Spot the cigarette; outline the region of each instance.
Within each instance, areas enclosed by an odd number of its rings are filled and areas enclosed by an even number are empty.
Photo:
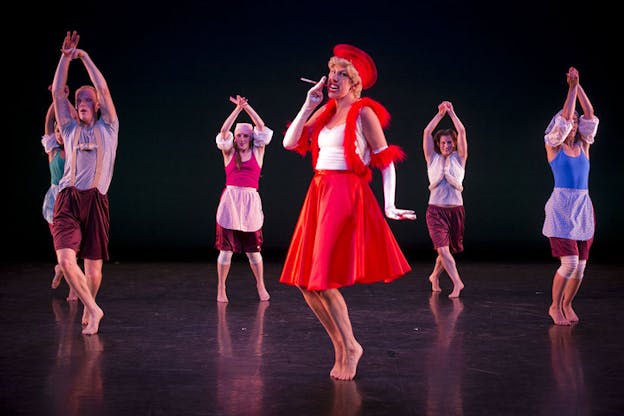
[[[301,77],[300,79],[301,81],[313,84],[315,84],[318,82],[307,78]]]

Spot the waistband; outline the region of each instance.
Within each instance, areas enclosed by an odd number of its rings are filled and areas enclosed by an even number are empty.
[[[315,170],[315,175],[324,175],[343,174],[355,174],[353,171],[349,170]]]
[[[245,190],[250,191],[256,191],[257,189],[253,187],[246,187],[230,185],[226,185],[226,188],[233,189]]]
[[[557,187],[553,187],[553,192],[561,193],[574,194],[584,195],[589,193],[589,190],[586,188],[571,188]]]

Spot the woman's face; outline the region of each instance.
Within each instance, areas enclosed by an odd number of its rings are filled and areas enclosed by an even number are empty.
[[[567,137],[568,138],[575,138],[578,128],[578,124],[579,120],[578,119],[578,115],[575,114],[573,117],[573,126],[570,132]]]
[[[62,146],[64,142],[61,134],[59,126],[55,126],[55,132],[54,130],[56,140],[58,144]]]
[[[453,152],[454,148],[454,144],[452,139],[451,136],[447,135],[442,135],[439,140],[439,144],[440,152],[443,156],[447,156],[451,154]]]
[[[250,132],[245,129],[240,129],[242,130],[237,131],[235,135],[235,140],[237,148],[244,151],[248,149],[249,149],[250,145],[251,137],[251,132]]]
[[[352,81],[349,75],[345,66],[339,65],[334,65],[330,70],[328,75],[327,88],[329,98],[341,98],[347,95],[351,90],[352,85]]]

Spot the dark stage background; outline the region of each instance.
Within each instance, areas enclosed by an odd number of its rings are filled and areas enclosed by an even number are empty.
[[[316,79],[327,73],[327,62],[335,43],[351,43],[369,52],[378,64],[379,82],[364,94],[384,103],[393,119],[386,133],[389,142],[404,147],[409,159],[398,166],[397,207],[415,209],[419,218],[414,222],[390,222],[397,238],[409,259],[434,259],[424,217],[429,191],[422,149],[422,130],[442,100],[451,100],[466,127],[469,149],[464,195],[467,218],[464,259],[499,260],[507,258],[550,259],[548,242],[541,234],[543,207],[554,185],[543,147],[543,131],[553,114],[562,106],[566,92],[565,72],[574,65],[601,121],[591,156],[590,192],[597,212],[596,240],[592,255],[595,261],[622,262],[608,254],[620,245],[622,232],[622,136],[616,128],[621,122],[621,75],[616,12],[596,1],[584,6],[567,2],[406,2],[223,2],[218,5],[184,0],[166,3],[52,3],[39,6],[16,4],[19,11],[7,16],[21,29],[5,35],[4,66],[8,69],[5,111],[9,150],[4,163],[7,190],[3,205],[6,260],[54,260],[51,238],[40,208],[51,177],[40,141],[50,97],[49,90],[65,31],[77,30],[81,36],[79,47],[87,51],[108,81],[121,123],[115,175],[109,191],[111,210],[111,260],[214,260],[217,252],[213,249],[216,207],[224,182],[222,157],[213,140],[232,106],[227,97],[237,94],[245,96],[276,134],[266,153],[260,188],[265,214],[265,255],[284,255],[312,173],[310,157],[302,158],[280,146],[286,124],[298,111],[310,86],[299,81],[300,76]],[[72,91],[89,79],[78,61],[70,66],[69,84]],[[375,170],[372,186],[382,203],[381,175]],[[447,116],[442,126],[451,125]]]

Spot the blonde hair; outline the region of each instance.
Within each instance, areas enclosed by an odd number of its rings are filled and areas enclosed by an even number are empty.
[[[99,100],[96,88],[90,85],[84,85],[80,87],[75,91],[75,99],[74,108],[77,109],[76,104],[77,106],[79,94],[84,91],[89,91],[93,92],[94,98],[94,117],[97,121],[98,117],[98,112],[100,107],[99,102]],[[76,113],[76,118],[79,119],[79,117]]]
[[[75,91],[75,98],[77,101],[79,93],[86,90],[88,91],[92,91],[94,94],[97,101],[97,92],[96,88],[90,85],[84,85],[80,87]]]
[[[331,71],[335,66],[344,66],[349,77],[352,83],[352,90],[356,98],[360,98],[362,89],[362,82],[359,74],[357,70],[351,61],[335,56],[329,59],[328,66]]]

